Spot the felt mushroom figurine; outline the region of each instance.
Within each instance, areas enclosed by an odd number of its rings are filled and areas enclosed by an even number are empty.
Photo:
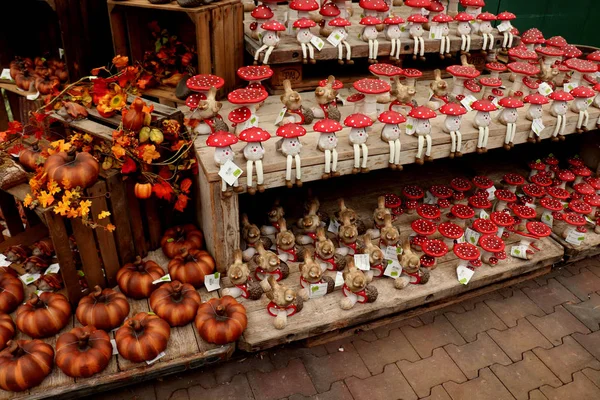
[[[424,219],[418,219],[411,222],[411,227],[415,235],[410,240],[411,247],[415,250],[420,251],[423,244],[428,241],[428,237],[436,232],[436,224],[428,220]]]
[[[417,214],[422,218],[435,222],[439,221],[441,214],[440,207],[429,204],[422,204],[417,207]]]
[[[495,62],[490,62],[485,65],[486,68],[490,73],[489,77],[491,78],[500,79],[500,73],[506,72],[507,68],[505,64],[499,62],[493,61]]]
[[[313,65],[316,61],[314,57],[314,49],[313,45],[311,41],[314,36],[310,29],[315,26],[317,26],[315,22],[308,18],[300,18],[293,23],[293,27],[297,29],[296,36],[298,43],[300,43],[302,51],[302,61],[305,65],[309,62]]]
[[[354,166],[351,173],[355,174],[359,172],[359,171],[365,173],[370,171],[367,167],[368,149],[366,142],[368,138],[367,128],[373,124],[373,121],[367,116],[363,114],[351,114],[344,121],[345,126],[350,127],[349,139],[350,143],[353,147],[354,153]],[[361,161],[361,149],[362,151],[362,164]]]
[[[261,40],[264,31],[261,25],[265,22],[273,18],[274,14],[270,7],[263,4],[257,6],[251,11],[250,15],[254,20],[249,27],[251,31],[251,37],[256,40]]]
[[[576,213],[565,213],[563,216],[563,220],[567,225],[561,234],[561,238],[565,239],[573,232],[585,233],[588,230],[585,228],[586,222],[585,218],[581,215]]]
[[[492,33],[494,28],[491,23],[496,20],[496,16],[488,12],[484,12],[477,16],[477,20],[481,21],[479,26],[479,30],[483,38],[482,52],[486,55],[486,50],[490,52],[493,48],[494,41],[495,39]]]
[[[390,85],[394,83],[394,77],[402,75],[403,71],[402,69],[396,66],[390,64],[384,63],[377,63],[369,66],[369,71],[379,78],[381,80],[387,81]],[[390,91],[383,93],[377,97],[377,103],[389,103],[391,100],[390,95]]]
[[[529,133],[527,141],[531,143],[534,142],[540,142],[541,140],[539,132],[536,132],[534,126],[543,126],[542,120],[543,114],[543,105],[548,104],[549,102],[548,98],[538,93],[526,95],[523,102],[530,104],[530,105],[527,111],[526,118],[533,122]]]
[[[228,94],[228,101],[233,104],[239,106],[228,115],[228,119],[235,125],[235,134],[240,134],[241,132],[249,127],[258,125],[258,117],[256,114],[256,110],[259,104],[263,102],[268,97],[268,93],[264,89],[245,88],[237,89]]]
[[[329,119],[324,119],[314,123],[313,130],[320,133],[317,148],[325,153],[325,171],[321,179],[327,179],[333,176],[336,177],[340,175],[337,169],[338,154],[336,149],[338,141],[336,134],[339,131],[343,129],[342,125],[337,121]]]
[[[452,197],[455,203],[457,203],[465,199],[465,193],[472,188],[472,184],[468,179],[460,177],[456,177],[451,180],[450,185],[454,192]]]
[[[514,139],[516,132],[516,124],[518,117],[518,109],[524,106],[524,102],[519,99],[514,97],[505,97],[499,101],[499,105],[504,108],[499,112],[498,121],[502,124],[507,126],[506,130],[504,144],[504,150],[510,150],[514,145]]]
[[[432,26],[430,29],[437,29],[441,32],[440,49],[439,53],[442,60],[446,57],[450,57],[450,43],[449,32],[450,34],[449,23],[455,20],[454,18],[444,13],[440,13],[432,17],[430,16],[431,20],[437,27]]]
[[[497,20],[502,22],[497,26],[499,32],[503,33],[503,37],[502,48],[505,50],[512,47],[514,39],[514,35],[511,33],[512,25],[511,21],[516,19],[516,15],[508,11],[504,11],[497,15]]]
[[[263,64],[267,65],[270,56],[273,50],[278,46],[280,41],[279,32],[286,30],[285,26],[276,20],[270,20],[261,24],[261,28],[264,30],[263,35],[261,41],[261,46],[255,53],[254,60],[254,64],[257,65],[261,54],[264,50],[265,52],[262,62]]]
[[[368,54],[368,62],[372,64],[377,62],[379,43],[377,39],[378,34],[377,25],[381,24],[381,20],[379,18],[372,16],[367,16],[363,18],[359,22],[363,27],[360,37],[364,42],[368,42],[369,53]]]
[[[491,179],[485,176],[479,175],[472,178],[473,183],[477,189],[475,193],[476,196],[480,196],[489,199],[493,191],[494,183]]]
[[[335,26],[330,24],[331,21],[339,17],[340,17],[341,11],[335,3],[331,1],[325,1],[319,10],[319,14],[321,15],[322,19],[319,23],[320,28],[319,30],[319,34],[324,37],[327,38],[333,31],[332,27]]]
[[[567,169],[563,169],[565,170],[561,170],[557,171],[556,176],[560,182],[561,183],[557,186],[563,189],[567,189],[566,188],[567,183],[572,182],[576,179],[574,173]]]
[[[583,216],[591,215],[593,210],[592,206],[582,200],[572,200],[569,204],[568,206],[569,210],[575,213],[579,214]]]
[[[539,242],[540,239],[550,236],[552,232],[551,228],[545,224],[541,222],[535,221],[531,221],[526,224],[527,234],[522,232],[518,232],[520,239],[519,246],[524,246],[527,248],[526,253],[527,259],[532,259],[533,255],[533,251],[530,249],[532,248],[539,251],[539,247],[533,244]]]
[[[502,211],[495,211],[490,214],[490,220],[498,227],[497,236],[503,239],[508,238],[508,233],[505,229],[511,227],[516,223],[514,219],[509,213]]]
[[[522,190],[524,194],[520,199],[521,204],[527,205],[535,209],[536,205],[536,201],[541,198],[545,195],[545,189],[542,187],[535,184],[528,184],[522,186]]]
[[[576,178],[574,182],[574,185],[583,182],[584,180],[592,175],[592,172],[587,166],[584,165],[580,166],[571,168],[572,172],[576,175]]]
[[[405,202],[407,214],[411,214],[415,210],[416,210],[419,205],[419,201],[423,198],[425,194],[422,188],[418,186],[414,185],[408,185],[403,187],[402,193],[406,200]]]
[[[286,158],[286,187],[291,188],[294,186],[291,177],[292,164],[295,160],[296,176],[296,185],[301,188],[302,184],[301,160],[300,155],[302,145],[299,138],[306,134],[306,129],[299,125],[293,123],[289,123],[278,127],[276,135],[282,138],[281,143],[277,146]]]
[[[201,74],[190,77],[186,82],[187,88],[194,92],[198,93],[201,95],[196,97],[197,101],[202,100],[206,100],[208,93],[213,86],[217,90],[223,87],[225,83],[224,79],[218,76],[210,74]]]
[[[584,179],[586,180],[584,181],[594,188],[593,189],[596,191],[596,194],[600,194],[600,177],[591,177]]]
[[[534,51],[535,46],[541,44],[545,44],[545,39],[542,33],[539,29],[535,28],[531,28],[524,32],[521,36],[521,43],[526,46],[529,51]]]
[[[481,235],[496,234],[499,228],[489,219],[478,218],[473,222],[472,226],[473,230]]]
[[[549,178],[554,178],[555,174],[559,169],[559,159],[557,158],[552,154],[551,154],[543,160],[546,165],[546,170],[547,176],[551,177]]]
[[[315,0],[292,0],[289,4],[289,9],[292,10],[288,16],[287,25],[292,24],[295,22],[294,18],[296,13],[298,19],[305,18],[310,18],[309,13],[315,11],[319,10],[319,3]]]
[[[540,72],[540,68],[538,66],[523,62],[513,62],[507,65],[508,69],[516,75],[514,82],[509,93],[510,96],[520,97],[523,95],[521,91],[523,83],[523,79],[532,76],[536,75]]]
[[[402,170],[403,166],[400,162],[401,145],[400,136],[401,131],[400,124],[406,122],[406,118],[401,114],[394,111],[385,111],[378,116],[378,121],[384,124],[381,133],[381,139],[389,144],[390,151],[388,164],[389,168],[395,170],[395,169]]]
[[[256,165],[257,188],[260,193],[264,192],[264,181],[262,161],[265,153],[262,143],[268,140],[271,136],[269,132],[257,127],[250,127],[241,132],[239,136],[239,139],[247,143],[243,150],[244,157],[247,161],[246,169],[247,177],[247,192],[252,195],[256,193],[256,190],[253,186],[253,169]]]
[[[589,122],[589,113],[588,109],[593,101],[593,97],[596,95],[594,90],[588,87],[584,86],[579,86],[575,88],[569,93],[575,98],[571,105],[571,111],[578,113],[578,120],[576,126],[576,132],[579,133],[587,132],[588,128],[587,126]]]
[[[353,87],[359,92],[365,95],[364,104],[364,114],[371,118],[374,122],[377,118],[377,108],[376,104],[378,95],[380,95],[390,91],[391,87],[389,83],[380,79],[365,78],[354,82]]]
[[[524,205],[514,205],[512,208],[512,212],[519,218],[519,222],[515,230],[521,231],[525,231],[527,221],[535,219],[537,214],[535,209],[531,207]]]
[[[446,115],[443,128],[444,132],[449,133],[451,137],[451,145],[450,158],[458,157],[462,157],[462,136],[460,131],[462,116],[468,112],[463,106],[457,103],[446,103],[438,111],[442,114]]]
[[[386,26],[384,33],[387,40],[389,40],[391,44],[391,47],[389,56],[391,61],[400,60],[401,45],[401,41],[402,31],[400,26],[406,22],[402,17],[398,16],[391,15],[386,17],[383,22]]]
[[[442,241],[438,239],[433,239],[431,240],[427,240],[422,246],[422,250],[424,254],[421,258],[421,265],[431,270],[436,269],[436,259],[442,257],[449,252],[448,246]]]
[[[453,65],[446,68],[446,71],[453,76],[453,88],[450,96],[458,100],[462,100],[465,87],[465,81],[477,78],[480,74],[480,72],[474,68],[469,66],[459,65]]]
[[[416,80],[422,77],[423,73],[417,69],[413,68],[404,68],[402,74],[406,79],[406,85],[414,88],[416,85]]]
[[[341,17],[338,17],[328,22],[330,23],[327,24],[333,28],[330,35],[333,35],[339,42],[337,46],[338,52],[338,64],[344,64],[343,49],[346,48],[346,54],[345,63],[350,65],[354,63],[352,59],[352,50],[350,45],[348,41],[348,34],[347,27],[351,26],[351,22],[346,19]]]
[[[587,214],[591,219],[596,220],[598,217],[599,212],[598,211],[598,207],[600,207],[600,195],[596,194],[587,194],[589,195],[584,195],[583,200],[583,201],[591,207],[591,212]]]
[[[483,251],[481,255],[481,260],[485,263],[491,265],[496,265],[499,261],[496,254],[504,251],[505,247],[505,243],[499,237],[494,234],[487,234],[480,237],[479,241],[479,245]]]
[[[429,190],[429,192],[433,198],[431,204],[437,205],[441,210],[449,208],[451,204],[449,199],[452,197],[453,193],[452,189],[448,186],[444,185],[432,185]]]
[[[460,0],[460,4],[465,8],[465,12],[466,12],[476,17],[477,16],[481,13],[482,9],[485,5],[485,4],[484,0]]]
[[[270,67],[265,65],[259,66],[252,65],[238,68],[237,73],[238,77],[248,82],[247,88],[266,90],[262,83],[263,81],[272,77],[274,72]]]
[[[543,64],[548,67],[552,67],[556,64],[561,62],[562,58],[564,55],[564,50],[554,47],[542,47],[540,46],[535,48],[535,52],[540,56]],[[518,54],[519,50],[515,48],[512,50]]]
[[[481,266],[480,256],[480,252],[478,248],[473,244],[464,242],[465,243],[457,243],[453,248],[454,253],[460,261],[459,262],[458,267],[467,267],[471,269],[477,266]]]
[[[503,84],[501,78],[494,78],[490,76],[488,77],[483,77],[479,79],[479,83],[483,88],[481,92],[481,99],[489,100],[493,102],[494,96],[487,94],[493,90],[499,88]]]
[[[480,195],[475,195],[468,198],[468,205],[472,208],[475,213],[475,217],[478,218],[482,215],[482,212],[489,212],[486,210],[491,210],[492,204],[490,200],[484,196]]]
[[[444,222],[439,225],[438,228],[439,233],[443,236],[443,240],[449,250],[452,250],[454,246],[456,241],[462,237],[464,233],[463,228],[456,224],[451,222]]]
[[[488,100],[478,100],[472,103],[471,108],[476,111],[476,113],[473,122],[474,127],[478,129],[477,153],[479,154],[487,152],[487,144],[489,136],[489,127],[492,120],[490,112],[498,110],[495,104]]]
[[[564,134],[566,126],[566,115],[568,111],[568,102],[573,100],[574,98],[570,93],[560,90],[558,90],[551,93],[548,97],[549,99],[553,100],[550,110],[551,115],[557,118],[557,120],[552,136],[551,140],[553,141],[564,140]]]
[[[355,113],[364,113],[365,109],[364,105],[365,103],[365,98],[366,96],[362,93],[354,93],[346,98],[346,102],[353,105],[353,109],[352,112]]]
[[[414,43],[413,54],[413,60],[416,60],[419,54],[421,60],[425,62],[424,50],[425,52],[424,41],[423,37],[424,33],[423,24],[427,23],[428,19],[420,13],[409,16],[407,20],[409,23],[409,31],[410,35],[413,39]]]
[[[238,142],[238,138],[235,135],[225,131],[218,131],[209,136],[206,141],[207,146],[213,147],[215,148],[214,159],[217,166],[221,167],[229,161],[234,161],[235,153],[230,146]],[[231,192],[228,185],[224,179],[221,179],[221,190],[224,197],[230,197],[232,193]],[[235,191],[239,192],[243,190],[238,183],[237,177],[233,185]]]
[[[451,209],[449,217],[455,219],[455,223],[464,229],[469,221],[475,216],[475,211],[470,207],[466,205],[462,204],[455,204]]]
[[[423,106],[419,106],[411,110],[408,115],[410,118],[408,121],[406,134],[411,135],[416,134],[418,139],[418,149],[415,162],[418,164],[422,165],[424,161],[433,161],[431,154],[432,141],[431,136],[431,119],[436,117],[436,113],[427,107]],[[424,153],[424,160],[423,157],[423,148],[426,141],[426,149]]]
[[[494,195],[498,201],[495,206],[495,211],[502,211],[506,209],[511,204],[516,203],[517,199],[516,195],[511,191],[506,189],[495,190]]]
[[[465,12],[459,12],[453,19],[458,22],[457,29],[457,33],[461,38],[461,54],[469,54],[471,46],[472,25],[471,21],[475,20],[475,16],[472,15]]]
[[[598,71],[598,65],[592,61],[584,60],[576,58],[572,58],[565,61],[563,64],[573,71],[570,82],[577,85],[580,85],[584,74],[594,73]]]

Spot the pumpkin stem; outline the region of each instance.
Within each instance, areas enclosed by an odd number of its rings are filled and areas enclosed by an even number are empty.
[[[216,306],[215,311],[216,315],[222,317],[226,315],[225,308],[226,307],[222,307],[224,306],[220,304]]]
[[[132,319],[131,321],[130,319],[130,325],[131,327],[134,331],[139,332],[143,329],[142,325],[140,321],[136,319]]]
[[[90,334],[88,331],[84,331],[80,337],[78,342],[80,350],[81,349],[83,349],[87,347],[89,340]]]
[[[139,271],[145,270],[144,269],[144,264],[142,259],[140,255],[136,256],[136,259],[133,264],[136,266]]]
[[[182,283],[178,281],[174,281],[172,282],[172,286],[174,293],[174,294],[181,295],[181,294],[183,287]]]
[[[104,300],[104,299],[102,295],[102,288],[98,285],[97,284],[94,288],[93,293],[92,291],[91,296],[98,302],[103,302]]]
[[[44,303],[39,297],[36,293],[32,293],[30,297],[29,304],[34,307],[39,308],[40,308],[44,306]]]

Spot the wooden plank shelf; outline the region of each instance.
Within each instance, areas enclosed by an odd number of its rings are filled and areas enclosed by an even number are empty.
[[[124,359],[119,354],[113,357],[108,367],[102,372],[90,378],[84,379],[74,379],[66,376],[56,365],[51,373],[40,385],[28,391],[20,393],[13,393],[0,390],[0,399],[25,399],[32,400],[58,396],[62,399],[79,398],[106,390],[113,389],[134,383],[157,378],[170,374],[182,372],[186,370],[200,367],[228,359],[232,355],[235,348],[235,343],[219,346],[206,343],[198,334],[192,322],[184,327],[171,328],[171,334],[164,357],[149,366],[145,363],[132,363]],[[148,300],[136,300],[128,299],[131,307],[129,318],[142,311],[150,311]],[[42,340],[54,347],[58,336],[80,325],[74,314],[71,321],[57,336]],[[160,249],[149,254],[147,258],[155,261],[165,269],[169,261]],[[203,288],[198,290],[203,302],[217,296],[216,292],[209,293]],[[25,334],[19,332],[17,339],[29,339]],[[26,288],[30,292],[34,290],[31,285]],[[108,334],[114,339],[114,331]]]
[[[567,224],[564,222],[555,220],[553,224],[553,229],[552,238],[565,248],[565,258],[571,263],[600,254],[600,235],[594,232],[594,228],[590,225],[586,225],[587,231],[585,234],[585,240],[578,246],[572,244],[565,241],[565,240],[561,235],[563,231],[567,228]]]

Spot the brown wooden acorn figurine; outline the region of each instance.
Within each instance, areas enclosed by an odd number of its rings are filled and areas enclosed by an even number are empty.
[[[384,261],[384,255],[383,251],[372,243],[369,233],[363,234],[364,246],[361,250],[361,254],[368,254],[371,270],[366,272],[366,275],[372,275],[372,277],[382,277],[385,270]]]
[[[303,217],[298,220],[297,225],[301,233],[296,236],[296,243],[299,245],[305,245],[313,243],[316,241],[316,234],[317,230],[320,226],[321,220],[318,214],[319,203],[317,200],[313,200],[310,204],[308,212]]]
[[[292,231],[287,230],[286,222],[284,218],[280,219],[278,224],[280,231],[276,237],[276,243],[277,251],[281,260],[285,262],[302,262],[304,255],[304,251],[296,247],[296,242],[295,237]]]
[[[300,269],[301,271],[300,284],[302,288],[298,293],[304,301],[308,300],[310,296],[311,285],[323,284],[327,284],[327,293],[333,292],[335,285],[335,281],[329,276],[323,274],[323,270],[319,264],[313,257],[310,251],[307,251],[305,255],[303,264],[301,264]]]
[[[358,215],[355,210],[346,206],[344,199],[339,199],[339,211],[335,212],[335,216],[338,221],[343,221],[344,216],[348,216],[352,224],[356,225],[359,234],[364,234],[366,231],[366,227],[363,221],[359,219]]]
[[[323,270],[342,271],[346,264],[346,258],[342,254],[336,253],[336,249],[332,240],[328,238],[324,228],[320,227],[317,231],[317,240],[315,243],[315,259],[320,265]]]
[[[270,275],[265,285],[269,287],[265,291],[266,296],[272,301],[267,306],[267,310],[269,314],[275,317],[274,326],[277,329],[284,329],[287,325],[287,317],[291,316],[301,311],[303,307],[303,301],[302,297],[298,296],[295,290],[287,287],[282,284],[278,283],[274,276]]]
[[[289,266],[284,262],[273,252],[264,248],[262,242],[259,241],[256,247],[257,252],[250,262],[255,265],[254,273],[257,280],[261,281],[267,279],[268,276],[274,276],[278,281],[286,278],[289,274]]]
[[[243,253],[243,257],[244,261],[249,261],[256,253],[256,249],[257,243],[262,242],[264,248],[270,248],[272,244],[271,238],[265,237],[261,237],[261,232],[257,225],[250,223],[247,215],[243,214],[241,218],[241,235],[242,239],[246,245],[246,248]]]
[[[344,215],[342,220],[342,224],[339,229],[338,236],[340,248],[336,251],[344,256],[349,255],[353,255],[357,253],[357,241],[359,233],[357,227],[353,224],[351,222],[349,215]]]
[[[356,267],[353,259],[349,259],[343,274],[344,278],[344,284],[342,289],[344,297],[341,301],[340,305],[342,309],[347,310],[351,309],[357,303],[370,303],[376,301],[378,294],[377,288],[373,285],[369,285],[370,281],[369,277]]]
[[[424,268],[421,268],[421,265],[419,256],[412,252],[409,239],[405,239],[402,246],[403,250],[402,254],[398,254],[398,259],[403,269],[402,272],[402,276],[395,279],[395,289],[403,289],[409,284],[424,284],[428,282],[430,277],[430,273],[428,269]]]
[[[257,300],[261,298],[263,293],[263,289],[259,282],[254,281],[250,274],[250,270],[247,264],[243,262],[243,257],[241,249],[236,249],[234,253],[234,263],[228,268],[227,275],[230,281],[236,287],[223,288],[223,296],[228,295],[236,298],[241,296],[241,297],[252,300]]]

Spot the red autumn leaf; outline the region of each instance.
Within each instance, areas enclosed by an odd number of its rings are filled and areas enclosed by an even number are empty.
[[[154,184],[152,188],[152,191],[158,198],[163,199],[169,201],[171,200],[173,193],[173,188],[170,186],[171,185],[164,180]]]
[[[26,148],[20,143],[18,144],[17,144],[8,149],[7,152],[10,154],[18,154],[22,151],[20,150],[24,150]]]
[[[10,134],[15,134],[21,132],[23,129],[23,125],[18,121],[13,121],[8,123],[8,128],[7,132]]]
[[[36,139],[39,140],[43,137],[44,131],[41,129],[37,128],[34,132],[33,134]]]
[[[122,174],[127,174],[135,172],[137,169],[137,167],[134,161],[130,157],[126,157],[121,169]]]
[[[168,166],[161,166],[159,170],[158,175],[162,178],[166,180],[168,180],[172,178],[173,173],[170,171]]]
[[[180,184],[180,188],[183,193],[189,193],[192,182],[189,178],[185,178]]]
[[[177,198],[177,200],[174,207],[177,211],[183,212],[187,206],[188,201],[189,197],[184,194],[179,194]]]

